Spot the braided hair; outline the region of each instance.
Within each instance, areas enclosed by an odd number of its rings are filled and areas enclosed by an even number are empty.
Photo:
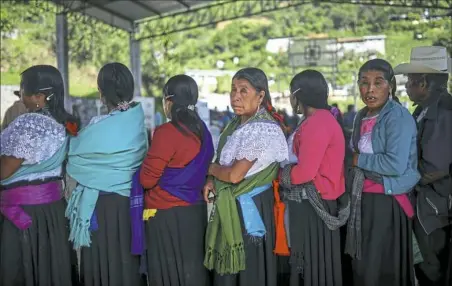
[[[27,69],[21,73],[21,87],[24,96],[30,96],[38,94],[44,95],[46,102],[45,111],[59,123],[65,125],[67,133],[73,134],[78,131],[80,124],[79,119],[67,112],[64,106],[64,84],[62,76],[58,69],[49,65],[36,65]]]
[[[133,99],[134,91],[134,81],[133,76],[129,69],[124,65],[117,62],[112,62],[114,63],[109,63],[103,66],[99,72],[97,80],[98,88],[106,102],[107,106],[114,109],[120,107],[123,103],[127,104]]]
[[[163,89],[163,92],[165,99],[172,102],[170,113],[171,115],[171,123],[184,135],[189,136],[187,129],[197,136],[202,141],[204,129],[202,120],[199,116],[195,108],[199,95],[197,82],[192,77],[182,74],[171,77],[165,85]]]

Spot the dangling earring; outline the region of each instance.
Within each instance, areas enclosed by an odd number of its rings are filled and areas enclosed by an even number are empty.
[[[40,108],[39,104],[36,104],[36,108],[39,109]]]

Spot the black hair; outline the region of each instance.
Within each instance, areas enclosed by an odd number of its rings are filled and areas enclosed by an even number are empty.
[[[163,90],[164,96],[167,100],[172,102],[171,112],[170,110],[171,118],[171,122],[183,135],[189,135],[186,129],[190,130],[193,133],[202,141],[204,130],[202,119],[199,116],[195,108],[199,95],[198,90],[198,86],[195,80],[189,76],[181,74],[171,77],[165,85]]]
[[[66,126],[67,123],[75,123],[78,131],[80,124],[79,119],[65,111],[64,102],[65,97],[64,82],[62,76],[58,69],[49,65],[36,65],[27,69],[21,73],[21,87],[24,96],[30,96],[38,94],[43,94],[45,97],[46,104],[45,108],[57,122]]]
[[[363,64],[359,70],[358,77],[358,78],[362,78],[361,77],[364,72],[373,71],[378,71],[383,73],[383,77],[388,83],[390,85],[392,98],[398,103],[400,104],[400,101],[396,95],[396,87],[397,89],[396,81],[393,69],[390,63],[382,59],[372,59]]]
[[[354,105],[350,104],[347,106],[347,111],[350,112],[354,109]]]
[[[337,103],[333,103],[332,106],[338,108],[339,108],[338,104]]]
[[[266,74],[260,69],[252,67],[247,67],[249,68],[244,68],[240,70],[234,75],[233,79],[242,79],[248,81],[249,83],[258,93],[262,91],[264,92],[264,97],[261,106],[265,108],[270,114],[280,125],[284,132],[285,128],[282,117],[277,113],[272,104],[268,84],[268,80]]]
[[[290,85],[290,89],[296,98],[303,106],[307,106],[319,109],[325,109],[330,110],[328,103],[328,96],[329,90],[327,82],[323,75],[319,72],[315,70],[306,70],[299,73],[291,80]]]
[[[97,79],[97,84],[102,96],[105,98],[107,104],[113,107],[117,107],[120,103],[125,102],[129,102],[133,99],[134,91],[134,81],[133,76],[129,69],[124,65],[117,62],[112,62],[114,63],[109,63],[103,66],[99,72]]]

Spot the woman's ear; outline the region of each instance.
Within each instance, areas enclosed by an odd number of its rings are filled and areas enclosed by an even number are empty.
[[[265,91],[261,91],[258,93],[259,100],[259,104],[260,106],[263,102],[265,97]]]

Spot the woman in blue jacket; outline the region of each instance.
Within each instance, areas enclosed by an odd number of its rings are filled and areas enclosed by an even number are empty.
[[[416,124],[408,110],[401,105],[395,95],[395,82],[393,69],[389,63],[379,58],[367,62],[360,68],[358,82],[362,101],[367,105],[359,112],[355,120],[351,142],[354,149],[352,183],[347,186],[352,196],[352,208],[347,230],[346,253],[352,256],[353,278],[355,285],[374,286],[403,286],[414,285],[412,241],[412,219],[414,212],[409,196],[420,177],[417,170]]]

